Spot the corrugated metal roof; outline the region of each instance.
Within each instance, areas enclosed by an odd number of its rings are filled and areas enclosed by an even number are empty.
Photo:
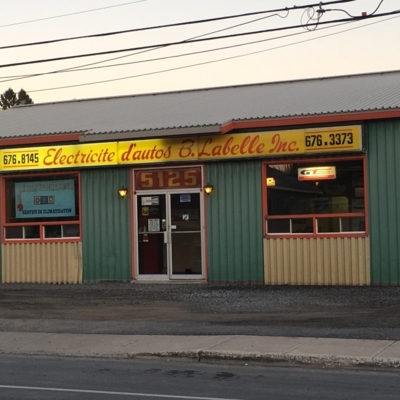
[[[1,137],[6,138],[30,135],[55,134],[77,132],[83,132],[87,135],[117,132],[137,132],[137,136],[156,136],[154,131],[187,128],[210,127],[218,127],[232,120],[248,120],[303,116],[396,109],[400,109],[400,71],[385,72],[313,79],[212,88],[108,98],[88,99],[54,103],[46,103],[14,108],[0,113]],[[166,132],[158,132],[157,136]]]

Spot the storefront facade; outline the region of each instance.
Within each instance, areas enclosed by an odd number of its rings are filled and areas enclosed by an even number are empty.
[[[218,151],[222,158],[229,145],[238,150],[238,158],[248,158],[260,136],[247,134],[221,137],[188,137],[163,140],[156,139],[107,143],[8,148],[1,151],[2,169],[3,214],[2,282],[44,282],[67,283],[142,280],[208,280],[206,226],[214,224],[206,222],[206,203],[215,193],[206,194],[206,189],[213,189],[214,185],[207,185],[206,175],[212,171],[205,161]],[[254,281],[262,283],[262,262],[260,245],[257,277]],[[239,169],[248,163],[260,167],[260,162],[238,162]],[[223,166],[234,164],[229,157]],[[228,199],[224,212],[230,213]],[[231,177],[232,187],[238,182]],[[222,280],[229,280],[230,271]],[[260,181],[252,183],[254,187],[259,186]],[[186,162],[188,156],[195,162]],[[262,238],[259,234],[257,239],[261,243]],[[58,270],[52,267],[57,262]]]
[[[196,131],[155,131],[150,134],[124,133],[89,137],[79,133],[51,136],[0,139],[0,156],[2,211],[1,282],[20,282],[48,283],[189,281],[280,285],[398,285],[400,281],[400,214],[396,200],[400,187],[400,164],[395,153],[400,141],[400,108],[383,113],[365,112],[295,118],[234,120],[217,129],[196,127]]]

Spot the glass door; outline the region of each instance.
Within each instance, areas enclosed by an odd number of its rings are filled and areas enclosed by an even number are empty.
[[[158,275],[168,278],[168,262],[167,235],[166,194],[146,195],[137,196],[137,227],[138,261],[138,271],[139,275],[151,276]]]
[[[184,167],[158,168],[139,169],[134,171],[134,185],[136,193],[136,228],[135,232],[136,244],[136,272],[139,279],[198,279],[203,278],[203,215],[202,174],[201,167],[197,166]]]
[[[201,201],[200,192],[181,192],[179,193],[172,193],[169,195],[170,223],[167,228],[170,229],[170,240],[171,264],[170,277],[173,278],[187,279],[194,278],[194,275],[201,276],[203,270],[202,263],[202,228]]]
[[[201,192],[180,192],[174,193],[168,192],[137,195],[137,249],[138,271],[139,278],[150,279],[198,279],[203,277],[202,215]]]

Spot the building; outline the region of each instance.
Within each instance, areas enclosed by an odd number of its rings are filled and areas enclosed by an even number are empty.
[[[400,71],[303,80],[41,104],[18,107],[0,113],[1,223],[2,227],[1,282],[73,283],[110,281],[199,280],[211,282],[254,283],[272,285],[398,285],[400,281],[400,160],[396,153],[400,147]]]

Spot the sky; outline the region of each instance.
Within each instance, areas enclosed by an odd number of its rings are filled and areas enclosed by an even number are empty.
[[[11,87],[16,93],[22,88],[27,91],[35,103],[104,97],[109,97],[223,86],[314,78],[395,70],[400,70],[400,53],[397,48],[400,35],[400,14],[347,23],[322,24],[317,27],[306,25],[315,22],[317,6],[313,8],[276,12],[210,22],[121,34],[0,50],[0,93]],[[16,2],[3,2],[0,26],[0,47],[67,38],[229,16],[320,3],[307,0],[135,0],[70,0],[66,2],[50,0],[20,0]],[[356,0],[351,2],[324,6],[320,23],[348,18],[348,14],[359,17],[363,11],[370,15],[382,0]],[[61,57],[135,48],[147,46],[151,48],[66,60],[6,67],[4,65]],[[196,37],[208,38],[272,29],[282,30],[201,42],[162,46],[170,43],[186,41]],[[384,0],[376,13],[383,13],[400,10],[400,0]],[[299,26],[293,30],[281,28]],[[79,68],[87,68],[82,71],[71,71]],[[70,72],[53,72],[66,70]]]

